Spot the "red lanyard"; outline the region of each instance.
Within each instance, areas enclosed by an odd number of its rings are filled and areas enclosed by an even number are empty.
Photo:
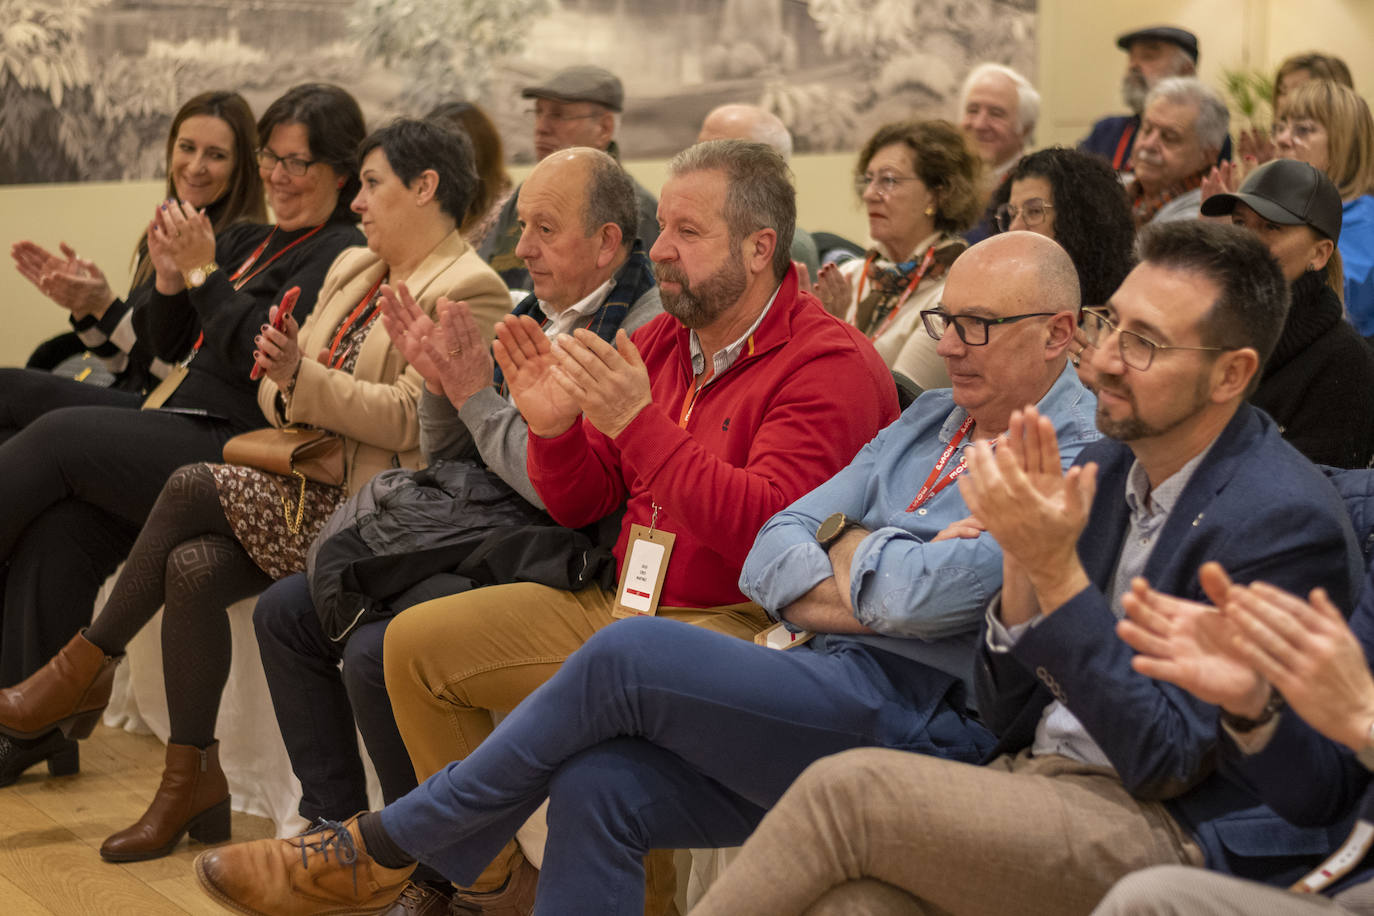
[[[705,383],[710,381],[710,376],[703,380],[694,379],[691,387],[685,395],[681,409],[678,423],[679,427],[685,430],[689,421],[698,395]]]
[[[867,336],[871,340],[875,339],[885,332],[909,297],[928,271],[934,260],[936,247],[932,245],[926,251],[918,268],[912,273],[910,281],[878,329]],[[864,284],[869,274],[870,269],[877,256],[877,252],[872,252],[867,258],[860,278],[856,302],[862,301]]]
[[[322,223],[304,235],[285,246],[271,257],[257,270],[245,276],[265,250],[279,227],[274,225],[268,235],[257,247],[244,262],[229,278],[234,290],[238,291],[251,280],[292,248],[308,239],[322,229],[326,224]],[[202,348],[204,341],[204,334],[202,330],[192,351],[192,357]]]
[[[322,223],[278,251],[256,270],[251,273],[247,273],[254,265],[266,249],[278,228],[275,224],[270,233],[237,270],[229,278],[236,291],[240,289],[274,262],[296,246],[304,242],[322,229],[326,223]]]
[[[1122,169],[1125,152],[1135,131],[1135,125],[1127,123],[1119,140],[1113,159],[1113,169],[1119,171]]]
[[[937,479],[957,450],[959,445],[973,427],[974,423],[973,418],[969,415],[961,425],[940,457],[913,501],[907,508],[905,512],[913,512],[944,489],[966,470],[966,464],[962,456],[954,469],[937,483]]]
[[[377,310],[373,307],[369,312],[369,306],[373,305],[374,298],[388,275],[384,274],[373,285],[345,321],[341,323],[332,342],[328,357],[328,364],[333,368],[337,369],[341,367],[348,354],[348,349],[336,360],[336,354],[340,345],[345,337],[359,319],[366,311],[366,317],[362,319],[364,325],[369,324],[377,316]]]

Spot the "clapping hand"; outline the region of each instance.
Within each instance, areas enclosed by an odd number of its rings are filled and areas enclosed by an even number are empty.
[[[63,256],[58,257],[35,243],[21,240],[12,246],[12,255],[19,273],[59,306],[71,312],[75,318],[102,314],[116,298],[103,273],[93,262],[80,258],[73,249],[64,242],[59,245]]]
[[[497,327],[497,339],[493,344],[493,355],[501,368],[512,398],[534,434],[546,438],[557,436],[568,430],[581,414],[581,406],[554,374],[557,359],[539,324],[528,315],[507,315]]]
[[[1165,594],[1152,589],[1143,578],[1135,578],[1121,601],[1127,617],[1117,625],[1118,636],[1138,653],[1131,665],[1140,674],[1177,685],[1206,702],[1217,705],[1237,715],[1256,717],[1263,709],[1270,695],[1270,685],[1247,663],[1237,658],[1230,645],[1239,631],[1218,609],[1226,604],[1231,593],[1244,588],[1233,586],[1219,563],[1207,563],[1199,570],[1200,583],[1214,606]]]
[[[987,441],[976,442],[965,450],[968,471],[957,482],[967,505],[1001,547],[1028,576],[1040,606],[1047,615],[1090,584],[1077,556],[1077,541],[1085,526],[1095,492],[1096,466],[1092,464],[1063,471],[1053,423],[1030,407],[1013,412],[1007,433],[999,436],[995,452]]]

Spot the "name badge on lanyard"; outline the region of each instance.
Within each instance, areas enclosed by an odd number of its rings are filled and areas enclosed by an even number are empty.
[[[667,567],[675,540],[674,533],[655,529],[659,508],[655,503],[650,528],[635,524],[631,526],[615,603],[612,609],[613,617],[655,616],[659,606]]]

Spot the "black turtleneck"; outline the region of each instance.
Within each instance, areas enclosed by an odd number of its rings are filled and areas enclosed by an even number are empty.
[[[1341,303],[1321,272],[1306,273],[1291,286],[1291,304],[1282,333],[1250,402],[1268,413],[1279,425],[1285,439],[1313,462],[1347,468],[1366,468],[1374,454],[1374,352],[1345,319]]]

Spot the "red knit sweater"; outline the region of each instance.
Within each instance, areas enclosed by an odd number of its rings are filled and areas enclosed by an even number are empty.
[[[744,602],[738,583],[743,561],[761,527],[771,516],[846,466],[860,448],[899,414],[892,374],[858,330],[826,313],[814,296],[799,292],[794,268],[787,273],[774,303],[733,366],[699,392],[685,431],[676,422],[693,379],[688,330],[672,316],[662,315],[632,335],[649,372],[653,401],[612,441],[585,420],[549,440],[530,434],[528,453],[530,479],[558,523],[578,528],[606,515],[628,498],[627,510],[614,553],[623,562],[631,524],[650,525],[655,502],[660,507],[656,526],[676,535],[661,598],[662,606],[709,607]]]

